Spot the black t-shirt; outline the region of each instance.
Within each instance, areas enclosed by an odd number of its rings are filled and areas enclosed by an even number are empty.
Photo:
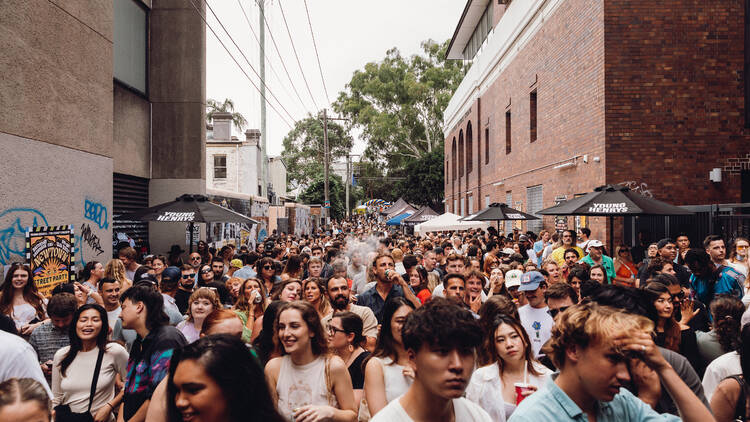
[[[16,335],[18,335],[18,332],[16,328],[15,323],[13,319],[3,314],[0,314],[0,330]]]
[[[174,298],[177,306],[181,314],[186,315],[189,303],[189,299],[192,294],[192,291],[186,291],[179,288],[176,293]]]
[[[364,372],[363,363],[368,356],[370,356],[370,352],[365,351],[355,358],[348,368],[349,373],[352,380],[353,389],[363,389],[364,383]]]

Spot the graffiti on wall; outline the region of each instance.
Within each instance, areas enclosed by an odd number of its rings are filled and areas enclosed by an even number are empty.
[[[108,211],[106,207],[102,204],[93,200],[85,199],[84,204],[84,218],[97,224],[100,229],[106,229],[109,227],[108,218]]]
[[[625,181],[619,183],[619,185],[627,187],[632,191],[637,192],[646,197],[653,198],[653,195],[646,183],[639,183],[635,181]]]
[[[38,210],[33,208],[11,208],[4,211],[0,212],[0,264],[7,265],[15,261],[20,262],[25,260],[25,236],[26,228],[38,226],[47,226],[48,222],[44,214]]]

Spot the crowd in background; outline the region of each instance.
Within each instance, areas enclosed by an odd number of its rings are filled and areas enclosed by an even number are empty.
[[[275,233],[253,248],[227,245],[217,250],[202,241],[189,253],[175,245],[166,256],[142,255],[124,244],[110,262],[88,262],[75,283],[58,285],[48,299],[38,293],[27,265],[11,264],[0,291],[0,420],[51,420],[140,421],[399,421],[422,420],[490,421],[591,420],[645,420],[660,415],[667,419],[731,421],[748,415],[746,373],[750,375],[748,263],[748,239],[711,236],[698,240],[683,234],[649,243],[606,245],[585,228],[577,230],[499,233],[496,229],[432,233],[420,236],[391,233],[377,221],[363,218],[336,223],[310,237]]]

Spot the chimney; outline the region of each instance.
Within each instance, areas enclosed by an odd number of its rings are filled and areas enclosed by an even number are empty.
[[[260,137],[261,135],[260,130],[256,129],[249,129],[245,130],[246,142],[253,146],[257,146],[259,145]]]
[[[231,138],[232,124],[232,113],[218,112],[213,114],[212,120],[213,122],[213,140],[216,142],[230,142]]]

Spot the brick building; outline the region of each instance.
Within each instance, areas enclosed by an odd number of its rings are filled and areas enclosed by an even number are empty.
[[[471,67],[445,110],[445,210],[466,216],[493,202],[505,202],[530,213],[555,204],[556,200],[569,199],[603,184],[625,183],[651,193],[655,198],[679,205],[750,202],[750,145],[747,133],[750,123],[745,105],[749,91],[744,78],[749,63],[744,25],[746,11],[744,1],[546,0],[468,0],[448,49],[447,58],[472,61]],[[591,218],[588,222],[596,238],[605,239],[605,218]],[[709,182],[709,171],[721,167],[721,182]],[[553,227],[553,217],[544,217],[545,228]],[[539,231],[541,222],[528,227]],[[571,217],[567,227],[576,225]]]

